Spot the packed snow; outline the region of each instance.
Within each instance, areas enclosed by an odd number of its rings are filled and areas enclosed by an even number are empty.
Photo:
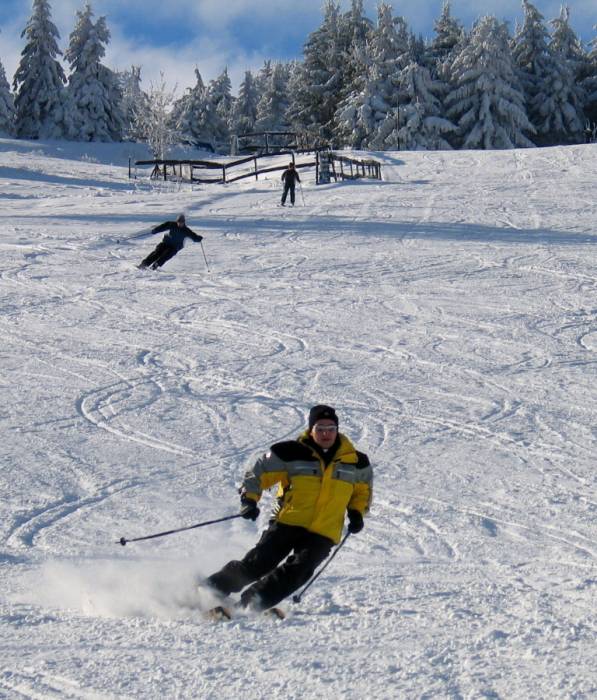
[[[595,466],[597,431],[597,145],[502,151],[378,153],[385,179],[315,185],[313,170],[304,170],[295,208],[281,208],[279,174],[223,186],[151,181],[145,169],[128,179],[128,159],[144,155],[124,144],[103,145],[0,140],[0,278],[1,384],[0,697],[105,699],[190,698],[419,698],[586,699],[597,696],[597,505]],[[244,615],[226,623],[205,620],[200,610],[209,602],[194,584],[250,547],[267,524],[268,494],[256,524],[240,519],[124,546],[118,542],[238,513],[237,487],[246,467],[273,442],[299,435],[310,404],[334,404],[344,431],[375,465],[374,501],[363,532],[353,535],[298,605],[285,600],[286,620]],[[204,245],[190,244],[157,273],[135,268],[161,237],[128,238],[183,212]]]

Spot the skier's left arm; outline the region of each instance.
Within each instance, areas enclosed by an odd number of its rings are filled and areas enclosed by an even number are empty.
[[[203,236],[197,234],[187,227],[187,228],[186,234],[195,242],[200,242],[203,240]]]
[[[367,455],[357,451],[358,461],[357,460],[356,479],[352,495],[347,507],[347,511],[358,511],[362,517],[369,511],[372,499],[373,473],[371,464]]]

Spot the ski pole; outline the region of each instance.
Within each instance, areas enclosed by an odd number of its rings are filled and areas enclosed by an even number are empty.
[[[303,206],[307,206],[305,204],[304,194],[303,193],[302,185],[299,181],[299,188],[301,193],[302,203],[303,201]]]
[[[116,240],[117,244],[123,243],[141,238],[147,235],[150,235],[152,231],[150,228],[146,228],[132,234],[128,236],[123,237]]]
[[[313,577],[308,582],[304,587],[302,591],[298,594],[294,595],[292,599],[294,603],[299,603],[307,590],[323,572],[331,562],[341,548],[346,542],[351,532],[347,532],[343,539],[332,554],[327,561]]]
[[[180,532],[205,526],[210,525],[237,518],[242,517],[243,512],[213,520],[203,522],[193,525],[149,535],[141,537],[126,539],[128,538],[122,537],[115,543],[121,544],[124,547],[128,542],[132,542],[156,538]]]
[[[208,272],[210,271],[209,268],[205,252],[202,241],[200,241],[201,247],[203,254],[206,266]]]

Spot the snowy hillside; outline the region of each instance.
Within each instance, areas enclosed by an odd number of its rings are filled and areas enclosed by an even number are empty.
[[[385,180],[316,186],[307,172],[295,208],[279,208],[279,173],[264,181],[210,187],[127,179],[127,147],[0,140],[0,357],[2,372],[0,503],[0,698],[191,699],[417,698],[588,699],[597,696],[597,506],[595,456],[597,437],[597,146],[494,152],[382,153]],[[348,542],[298,606],[287,600],[285,622],[251,616],[220,624],[202,620],[192,582],[252,546],[265,523],[239,520],[122,547],[116,542],[238,512],[237,485],[245,467],[271,443],[300,433],[308,407],[319,401],[337,406],[343,431],[372,459],[375,471],[374,504],[364,530]],[[204,239],[208,271],[199,245],[190,244],[158,273],[135,268],[160,238],[123,239],[182,212]]]

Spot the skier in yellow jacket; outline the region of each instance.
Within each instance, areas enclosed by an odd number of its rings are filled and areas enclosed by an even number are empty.
[[[270,609],[309,580],[317,567],[329,554],[333,545],[340,542],[345,516],[349,519],[348,531],[356,535],[363,527],[363,517],[368,510],[372,495],[372,469],[367,455],[357,450],[346,436],[338,432],[338,418],[334,408],[324,405],[316,405],[310,409],[308,428],[295,440],[274,444],[245,475],[241,491],[242,516],[255,521],[259,513],[258,502],[263,492],[278,483],[278,497],[275,512],[268,528],[254,547],[239,561],[233,560],[206,580],[209,585],[224,596],[242,590],[240,606],[259,610]]]

